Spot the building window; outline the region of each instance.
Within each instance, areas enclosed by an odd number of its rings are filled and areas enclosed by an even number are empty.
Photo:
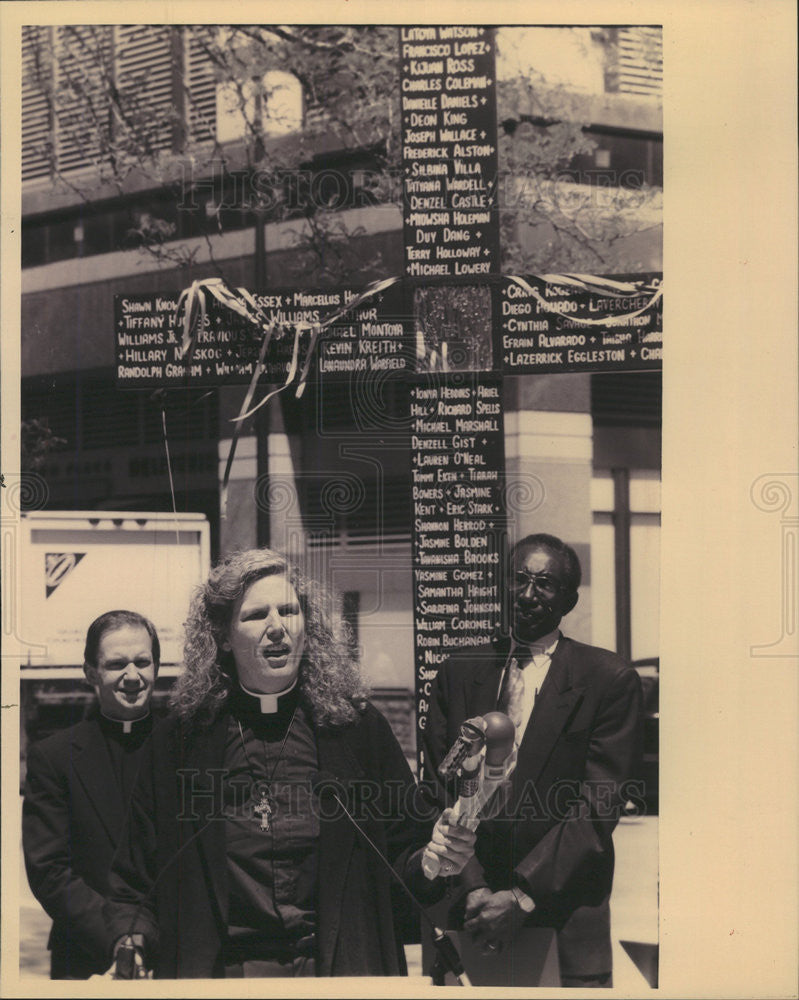
[[[662,30],[661,26],[629,26],[609,29],[613,45],[606,74],[606,86],[608,91],[640,96],[660,98],[662,94],[663,75]]]
[[[31,181],[57,173],[94,169],[118,179],[140,165],[139,159],[180,147],[187,135],[198,142],[228,141],[246,137],[248,129],[256,129],[259,138],[283,136],[302,128],[304,96],[300,80],[285,71],[272,70],[245,85],[243,106],[238,86],[217,82],[203,27],[152,25],[66,25],[22,27],[22,180]]]
[[[45,419],[54,435],[65,440],[64,450],[74,455],[88,450],[163,443],[161,402],[154,400],[151,391],[120,391],[115,388],[112,376],[95,371],[83,373],[24,379],[22,389],[22,419]],[[217,393],[200,390],[169,391],[164,401],[169,439],[174,441],[217,440]]]
[[[659,656],[660,476],[662,404],[662,376],[660,372],[599,373],[591,376],[591,404],[593,424],[593,462],[592,501],[593,521],[591,537],[592,578],[603,583],[591,589],[592,635],[596,645],[616,650],[630,660]]]
[[[112,171],[117,180],[139,165],[141,155],[152,156],[177,145],[190,127],[196,139],[213,139],[215,129],[213,100],[215,84],[209,58],[199,57],[197,44],[192,44],[191,28],[150,25],[66,25],[46,27],[22,26],[22,180],[31,181],[59,172],[98,170],[110,179]]]
[[[593,523],[591,537],[592,580],[602,581],[591,588],[592,641],[598,646],[615,650],[632,661],[659,656],[660,501],[660,476],[652,470],[595,470],[592,486]]]
[[[260,79],[247,81],[243,88],[236,82],[224,82],[216,85],[216,137],[219,142],[224,142],[251,137],[274,137],[290,134],[301,129],[303,122],[303,95],[300,81],[293,75],[285,72],[273,70],[263,75]]]

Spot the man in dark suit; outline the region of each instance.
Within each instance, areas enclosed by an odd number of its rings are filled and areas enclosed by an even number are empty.
[[[121,833],[143,745],[151,729],[149,706],[160,658],[160,645],[153,623],[133,611],[111,611],[97,618],[88,629],[84,657],[84,673],[97,694],[98,704],[87,720],[29,747],[23,815],[23,846],[28,877],[33,893],[54,922],[49,941],[52,979],[81,979],[107,971],[112,943],[103,911],[112,857]]]
[[[516,726],[517,761],[506,802],[497,816],[479,825],[475,856],[455,882],[465,929],[486,954],[500,952],[506,969],[514,966],[514,952],[521,958],[526,946],[524,928],[551,927],[557,932],[561,982],[565,986],[610,986],[612,978],[609,899],[614,867],[612,833],[626,801],[635,796],[634,776],[641,747],[641,685],[637,674],[616,654],[563,637],[559,622],[577,603],[581,573],[575,550],[552,535],[538,534],[524,538],[513,548],[508,586],[511,603],[511,638],[480,648],[463,649],[442,666],[436,678],[424,737],[425,777],[431,779],[465,721],[497,709],[507,713]]]

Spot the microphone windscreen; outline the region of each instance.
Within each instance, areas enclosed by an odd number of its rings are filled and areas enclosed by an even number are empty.
[[[485,714],[484,719],[486,726],[485,732],[486,744],[485,762],[487,766],[495,766],[502,765],[512,750],[515,736],[515,725],[505,713],[495,711]]]

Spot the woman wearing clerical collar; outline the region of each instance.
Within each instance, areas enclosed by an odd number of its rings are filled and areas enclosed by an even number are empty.
[[[430,903],[442,884],[426,882],[421,873],[421,850],[430,838],[436,813],[421,801],[404,756],[387,722],[368,702],[342,623],[329,594],[276,553],[265,549],[232,554],[220,562],[193,600],[186,625],[185,668],[172,693],[172,718],[155,733],[134,794],[128,823],[112,872],[112,899],[107,912],[118,944],[132,937],[144,967],[159,977],[398,975],[406,973],[398,905],[388,876],[347,817],[317,793],[321,778],[347,800],[359,823],[411,886]],[[441,856],[443,873],[457,874],[472,854],[474,834],[447,824],[447,812],[437,822],[430,848]]]

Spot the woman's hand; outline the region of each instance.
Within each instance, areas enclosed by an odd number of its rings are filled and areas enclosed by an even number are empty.
[[[431,840],[425,848],[422,861],[427,878],[433,878],[440,874],[447,877],[459,874],[473,855],[476,836],[475,832],[454,822],[453,809],[447,807],[439,818],[434,828]],[[433,876],[427,873],[434,870]]]

